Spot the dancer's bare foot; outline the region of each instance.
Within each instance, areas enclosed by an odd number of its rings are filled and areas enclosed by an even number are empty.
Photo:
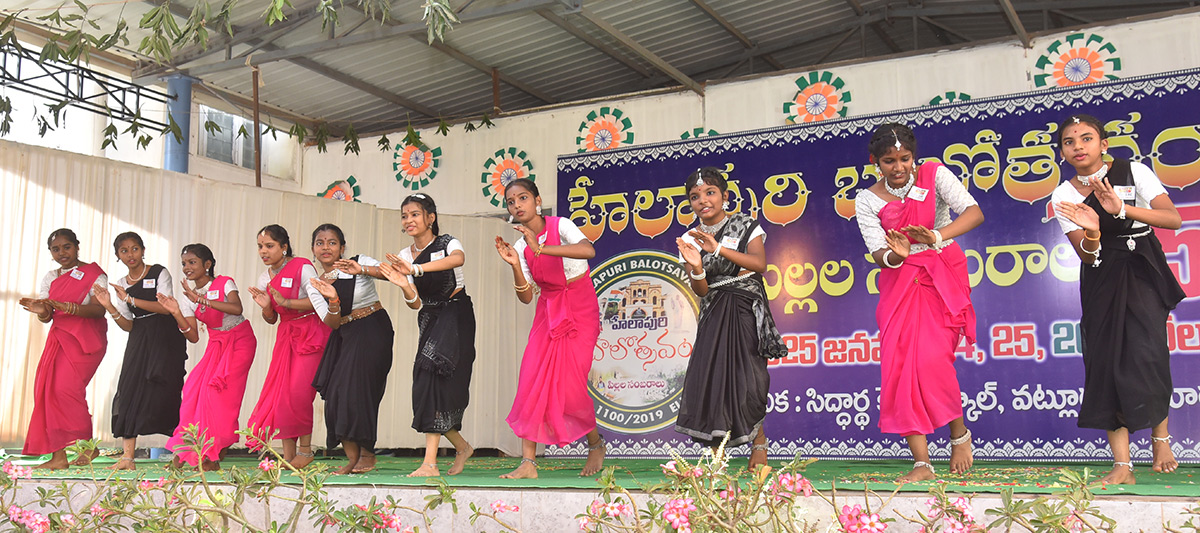
[[[136,465],[133,458],[125,457],[121,457],[116,463],[106,468],[113,470],[120,471],[123,470],[136,470]]]
[[[369,472],[375,469],[376,465],[376,456],[373,454],[369,454],[363,453],[353,466],[351,473],[356,474],[361,474]]]
[[[341,467],[332,473],[332,475],[348,475],[353,473],[354,468],[354,464],[346,464]]]
[[[1159,473],[1170,473],[1175,471],[1178,465],[1171,448],[1170,435],[1164,437],[1152,437],[1152,447],[1154,460],[1152,470]]]
[[[203,459],[201,465],[200,470],[205,472],[214,471],[219,471],[221,468],[219,461],[212,461],[207,459]]]
[[[1110,473],[1101,479],[1100,483],[1105,485],[1112,484],[1136,484],[1136,480],[1133,474],[1132,462],[1115,462],[1113,468]]]
[[[411,473],[406,477],[435,477],[440,475],[440,472],[436,463],[424,463],[418,468]]]
[[[69,465],[64,454],[55,454],[50,460],[33,467],[34,469],[57,470],[67,469]]]
[[[517,468],[510,472],[499,476],[501,479],[536,479],[538,476],[537,463],[531,459],[523,458]]]
[[[288,461],[289,465],[292,465],[292,468],[298,469],[311,465],[312,461],[317,459],[317,454],[312,454],[312,447],[300,447],[301,449],[305,449],[309,451],[296,451],[296,455],[292,460]]]
[[[752,444],[748,467],[751,472],[756,471],[759,466],[766,466],[768,463],[768,445],[764,443],[765,444]]]
[[[969,429],[959,437],[950,439],[951,447],[950,470],[952,474],[963,474],[970,470],[973,464],[973,444],[971,440],[971,433]]]
[[[94,449],[89,452],[82,453],[69,463],[71,466],[88,466],[94,459],[100,455],[99,450]]]
[[[466,450],[456,450],[455,460],[451,468],[449,469],[448,474],[452,476],[461,473],[464,469],[466,461],[473,456],[474,448],[468,445]]]
[[[935,479],[935,472],[932,465],[926,462],[919,461],[914,464],[913,469],[905,475],[897,478],[896,482],[901,484],[905,483],[930,480]]]
[[[602,469],[606,451],[606,442],[601,436],[596,443],[589,442],[589,453],[585,464],[579,476],[590,476],[595,474]]]

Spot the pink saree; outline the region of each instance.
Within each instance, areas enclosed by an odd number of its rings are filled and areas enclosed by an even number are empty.
[[[274,432],[279,432],[273,437],[281,440],[311,434],[314,414],[313,407],[316,391],[312,384],[331,330],[313,311],[299,311],[281,307],[271,302],[279,316],[277,335],[267,376],[259,399],[247,424],[255,429],[264,441]],[[311,264],[306,258],[293,258],[269,283],[286,299],[307,298],[307,294],[301,292],[301,268]],[[291,280],[285,288],[284,279]]]
[[[34,389],[34,407],[22,454],[27,455],[40,455],[60,450],[80,439],[91,439],[93,424],[86,397],[86,387],[94,375],[105,354],[107,343],[107,322],[105,318],[85,318],[55,310],[43,353],[36,370]],[[58,276],[50,286],[48,298],[56,301],[81,303],[103,271],[94,263],[80,265],[76,270]]]
[[[881,339],[881,361],[880,430],[904,436],[928,434],[962,415],[961,394],[954,365],[956,347],[964,334],[970,344],[975,342],[975,313],[971,303],[966,258],[956,242],[939,250],[929,249],[909,256],[898,269],[882,268],[878,280],[880,299],[876,313]],[[929,191],[923,200],[908,199],[888,203],[878,214],[885,231],[918,224],[933,229],[936,211],[935,175],[940,163],[929,162],[920,167],[914,186]]]
[[[534,319],[520,367],[517,393],[511,410],[506,420],[518,437],[540,443],[560,445],[576,441],[594,429],[596,424],[593,402],[587,391],[587,379],[592,364],[595,345],[600,332],[599,306],[589,271],[568,285],[564,272],[562,258],[535,254],[528,246],[523,252],[535,282],[540,288]],[[559,217],[547,216],[544,233],[546,245],[559,245],[561,241],[558,228]]]
[[[202,359],[188,375],[183,388],[179,425],[165,447],[174,451],[179,458],[190,465],[196,465],[200,462],[193,449],[184,443],[184,432],[191,425],[197,425],[204,459],[218,462],[220,451],[238,442],[236,433],[249,370],[254,358],[257,343],[249,321],[244,321],[227,331],[218,330],[225,314],[210,307],[201,307],[196,310],[196,319],[208,327],[208,342]],[[231,278],[218,275],[209,286],[208,299],[217,302],[225,302],[225,287]]]

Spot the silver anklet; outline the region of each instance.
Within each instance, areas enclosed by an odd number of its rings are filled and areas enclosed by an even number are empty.
[[[931,473],[936,475],[936,471],[933,465],[927,462],[922,461],[918,461],[914,463],[913,468],[914,470],[923,467],[928,468]]]
[[[1114,468],[1118,466],[1124,466],[1128,468],[1130,472],[1134,472],[1134,466],[1132,461],[1124,462],[1114,461]]]
[[[763,443],[761,444],[752,444],[751,449],[753,451],[768,451],[769,447],[769,443]]]
[[[964,434],[957,438],[950,438],[950,446],[955,446],[970,442],[972,436],[971,432],[968,428]]]
[[[587,449],[590,451],[596,451],[604,448],[606,444],[606,440],[601,436],[598,441],[595,445],[589,445]]]
[[[536,460],[523,457],[521,461],[522,464],[527,463],[533,465],[534,468],[538,468],[538,464]]]
[[[1168,434],[1167,436],[1163,437],[1157,437],[1151,436],[1151,440],[1155,442],[1170,442],[1172,437],[1172,436]]]

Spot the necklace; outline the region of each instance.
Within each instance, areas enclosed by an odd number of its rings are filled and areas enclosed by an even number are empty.
[[[709,226],[701,221],[698,227],[703,232],[712,235],[716,235],[728,221],[730,217],[726,215],[717,223]]]
[[[68,272],[77,268],[80,266],[81,262],[77,261],[74,265],[69,268],[64,269],[65,267],[60,266],[57,271],[56,278],[62,275],[66,272]]]
[[[334,280],[338,278],[340,271],[336,269],[332,269],[324,272],[322,275],[322,279],[329,280]]]
[[[906,199],[908,194],[915,182],[915,176],[910,173],[908,181],[902,186],[898,188],[894,188],[890,186],[885,177],[884,182],[886,190],[895,197],[900,198],[902,202]]]
[[[144,278],[144,277],[148,271],[148,266],[143,262],[143,271],[136,278],[131,278],[127,274],[126,278],[130,285],[132,285],[138,281]]]
[[[415,240],[412,247],[414,259],[433,243],[433,240],[432,240],[423,247],[418,248]]]
[[[1079,175],[1077,176],[1080,182],[1083,186],[1089,186],[1092,180],[1100,180],[1104,178],[1108,171],[1108,165],[1102,164],[1099,170],[1094,173],[1087,175]]]
[[[285,256],[282,262],[277,269],[273,267],[268,267],[268,271],[270,275],[273,279],[287,264],[292,259]]]

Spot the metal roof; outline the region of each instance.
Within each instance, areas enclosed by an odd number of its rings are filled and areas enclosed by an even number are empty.
[[[190,75],[241,106],[249,101],[252,89],[249,62],[259,67],[262,79],[260,98],[266,112],[287,120],[354,125],[361,134],[471,117],[494,112],[495,101],[507,113],[558,103],[606,97],[650,89],[682,86],[701,93],[706,82],[755,74],[813,68],[819,64],[941,49],[1003,38],[1028,42],[1029,34],[1088,24],[1098,24],[1192,7],[1193,1],[1069,0],[451,0],[463,21],[446,34],[445,43],[426,44],[421,16],[423,0],[396,0],[389,21],[369,20],[348,1],[339,11],[339,27],[323,31],[314,10],[318,0],[294,0],[286,21],[263,28],[261,16],[269,0],[241,0],[233,12],[234,37],[210,36],[213,46],[205,52],[177,52],[175,64],[163,67],[133,52],[145,31],[135,28],[130,32],[131,45],[117,52],[137,62],[130,64],[135,79],[145,84],[172,72]],[[96,3],[88,15],[111,24],[121,15],[134,26],[157,0]],[[15,0],[6,10],[21,10],[26,26],[45,26],[36,18],[64,4],[59,0]],[[174,0],[169,4],[182,22],[197,0]],[[493,74],[501,80],[494,93]]]

